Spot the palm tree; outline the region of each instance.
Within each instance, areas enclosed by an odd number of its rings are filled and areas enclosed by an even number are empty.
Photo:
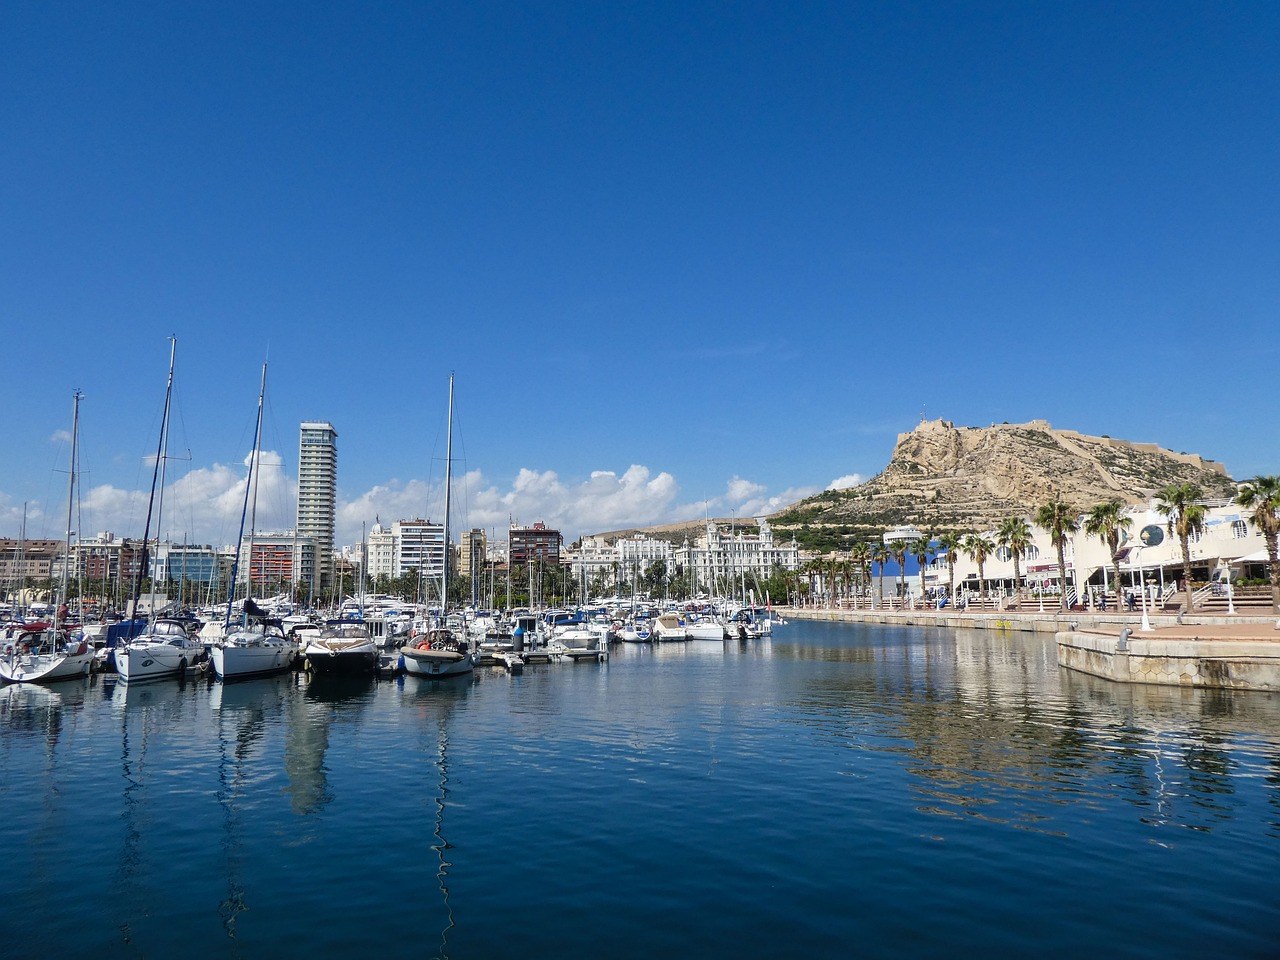
[[[851,547],[850,557],[857,570],[860,594],[861,588],[869,579],[872,559],[870,546],[865,542],[857,542]]]
[[[909,541],[907,545],[911,555],[915,557],[919,566],[919,572],[922,603],[925,597],[925,567],[934,554],[931,544],[933,537],[932,532],[926,532],[916,539]]]
[[[847,599],[852,596],[854,579],[853,574],[854,564],[850,555],[846,553],[846,556],[840,561],[841,573],[841,577],[843,581],[843,596]]]
[[[985,607],[985,576],[984,569],[986,560],[995,549],[995,544],[990,538],[979,534],[970,534],[964,538],[964,551],[974,560],[978,567],[980,601]]]
[[[884,564],[891,558],[891,554],[887,547],[882,543],[873,543],[870,549],[871,560],[878,565],[879,593],[882,601],[884,596],[883,589]]]
[[[1183,562],[1183,582],[1186,593],[1183,612],[1190,612],[1193,607],[1193,597],[1191,577],[1190,538],[1203,532],[1205,526],[1206,512],[1204,505],[1199,502],[1203,496],[1201,488],[1193,483],[1178,483],[1169,485],[1157,492],[1156,511],[1167,518],[1167,531],[1178,536]]]
[[[997,542],[1010,552],[1014,564],[1015,586],[1017,590],[1018,607],[1022,607],[1023,589],[1020,567],[1020,559],[1024,556],[1033,539],[1032,532],[1026,520],[1021,517],[1012,517],[1004,519],[997,532]]]
[[[1280,614],[1280,533],[1280,476],[1271,475],[1255,477],[1245,482],[1240,488],[1236,498],[1236,503],[1252,512],[1250,519],[1264,537],[1268,556],[1268,568],[1274,613]]]
[[[908,540],[895,540],[888,548],[892,557],[900,567],[899,581],[900,579],[899,594],[900,601],[905,603],[906,589],[905,562],[908,551]]]
[[[1132,525],[1132,519],[1124,513],[1124,505],[1119,499],[1111,499],[1095,506],[1085,517],[1083,527],[1086,533],[1097,537],[1107,546],[1112,562],[1112,572],[1117,594],[1117,609],[1121,609],[1121,588],[1119,560],[1117,556],[1122,535],[1127,533]]]
[[[804,563],[802,569],[805,575],[807,582],[807,592],[810,599],[815,601],[816,607],[816,593],[814,581],[816,575],[820,574],[822,561],[818,558],[813,558]]]
[[[1079,528],[1078,514],[1059,499],[1039,507],[1034,520],[1035,524],[1046,531],[1055,547],[1057,554],[1060,590],[1060,610],[1064,612],[1067,608],[1066,574],[1065,565],[1065,549],[1068,538]]]
[[[956,532],[945,532],[938,539],[938,550],[945,552],[949,573],[949,589],[948,596],[949,600],[953,605],[955,596],[954,581],[955,565],[958,553],[963,550],[964,536]]]

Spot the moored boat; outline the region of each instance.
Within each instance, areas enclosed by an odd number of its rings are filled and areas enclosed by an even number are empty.
[[[406,673],[421,676],[439,677],[463,674],[473,671],[475,664],[475,655],[471,652],[467,641],[458,639],[453,632],[445,628],[437,628],[428,631],[400,649]]]
[[[37,631],[23,631],[6,640],[0,659],[0,678],[13,683],[45,683],[86,676],[90,673],[93,660],[93,648],[83,639],[68,639],[64,632],[49,626]]]
[[[724,623],[714,616],[709,614],[696,617],[686,622],[685,629],[688,638],[694,640],[704,640],[723,641],[728,635]]]
[[[115,669],[122,681],[135,682],[146,680],[180,677],[206,658],[205,646],[188,630],[187,622],[169,618],[160,618],[151,623],[148,628],[115,651]]]
[[[659,642],[683,641],[688,639],[686,625],[682,617],[678,613],[668,612],[653,619],[651,630],[651,641]]]
[[[350,675],[372,673],[377,670],[379,662],[379,651],[366,626],[359,621],[336,621],[327,625],[318,636],[310,640],[304,650],[307,665],[316,674],[341,674]]]
[[[264,619],[256,622],[250,622],[226,634],[211,650],[212,663],[217,677],[225,681],[269,676],[287,671],[293,667],[298,655],[297,643],[284,634],[280,620]]]
[[[9,682],[22,683],[32,682],[45,683],[87,675],[93,664],[93,648],[81,637],[69,638],[66,623],[68,607],[67,602],[73,514],[77,474],[78,412],[81,395],[77,390],[73,396],[73,409],[70,454],[70,477],[67,508],[67,524],[58,604],[51,624],[41,624],[39,629],[18,630],[16,638],[7,640],[0,656],[0,677]]]

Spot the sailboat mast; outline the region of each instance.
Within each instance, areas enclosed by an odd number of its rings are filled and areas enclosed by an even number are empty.
[[[73,421],[71,437],[67,519],[63,560],[63,570],[58,601],[55,611],[53,624],[55,638],[61,626],[61,613],[63,606],[67,601],[70,565],[70,551],[76,477],[78,434],[78,407],[82,395],[78,390],[73,393]]]
[[[249,474],[246,480],[246,489],[239,532],[236,545],[236,553],[231,572],[226,614],[224,622],[224,630],[230,628],[231,611],[237,583],[240,554],[244,534],[245,518],[248,513],[251,489],[254,493],[254,519],[256,523],[256,489],[257,475],[256,471],[260,441],[267,365],[265,361],[262,370],[257,419],[252,453],[249,466]],[[247,596],[252,594],[252,549],[253,529],[251,525],[250,536],[249,569]]]
[[[26,560],[25,551],[27,520],[27,501],[23,502],[23,516],[18,556],[17,579],[17,597],[16,610],[20,618],[25,620],[26,604],[24,596],[26,588],[25,583]]]
[[[451,472],[452,420],[454,389],[454,377],[451,373],[449,383],[448,424],[447,432],[444,495],[443,556],[441,583],[441,614],[443,618],[447,605],[447,593],[449,577],[449,567],[450,551],[449,540],[450,528],[449,524],[451,481]]]
[[[149,562],[149,541],[152,517],[152,509],[155,503],[157,482],[161,480],[167,442],[168,422],[170,410],[175,356],[176,352],[176,337],[170,336],[171,353],[163,411],[147,514],[142,542],[142,549],[135,580],[131,606],[129,613],[131,619],[136,619],[142,581],[148,572]]]
[[[253,494],[250,515],[247,589],[246,596],[251,598],[253,590],[252,574],[253,570],[253,550],[256,528],[256,508],[261,469],[260,457],[265,387],[267,365],[264,361],[261,379],[252,467],[253,475]]]

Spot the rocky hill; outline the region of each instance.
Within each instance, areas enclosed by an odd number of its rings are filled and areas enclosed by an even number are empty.
[[[804,544],[820,548],[847,544],[849,538],[878,539],[885,529],[907,523],[922,529],[972,531],[992,529],[1009,516],[1031,517],[1041,505],[1057,498],[1083,512],[1112,497],[1133,505],[1148,502],[1160,488],[1175,482],[1197,483],[1208,497],[1233,497],[1236,487],[1222,465],[1191,454],[1177,453],[1149,444],[1085,435],[1069,430],[1054,430],[1046,421],[962,428],[944,420],[924,421],[914,431],[900,435],[885,471],[854,489],[827,492],[794,505],[770,518],[779,539],[794,532]]]

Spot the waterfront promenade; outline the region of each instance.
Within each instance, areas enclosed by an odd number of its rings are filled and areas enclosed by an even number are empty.
[[[1136,634],[1140,632],[1142,613],[1119,611],[1068,611],[1028,609],[972,612],[929,609],[837,609],[817,607],[781,607],[777,610],[782,617],[845,622],[1054,633],[1074,629],[1118,637],[1126,626]],[[1244,615],[1186,615],[1180,624],[1176,614],[1148,614],[1152,637],[1280,642],[1279,620],[1274,616]]]
[[[780,609],[783,617],[858,623],[1055,634],[1059,665],[1116,682],[1280,692],[1280,621],[1271,616],[1195,615],[1148,615],[1151,630],[1142,630],[1142,613],[1087,611],[1003,611],[971,613],[941,610],[841,610],[805,607]]]

